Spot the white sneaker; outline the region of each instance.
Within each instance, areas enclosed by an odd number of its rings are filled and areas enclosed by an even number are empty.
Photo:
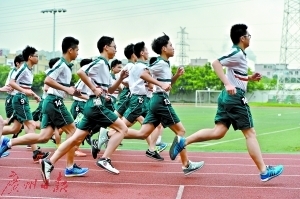
[[[98,149],[101,150],[102,145],[108,141],[107,131],[108,133],[107,129],[101,127],[99,132],[98,141]]]
[[[111,165],[111,160],[106,158],[101,158],[96,162],[97,166],[98,166],[102,168],[107,170],[107,171],[112,173],[115,174],[119,174],[119,171],[113,167],[112,163]]]
[[[49,160],[45,159],[41,159],[40,161],[41,165],[41,172],[43,179],[44,183],[47,185],[49,185],[50,181],[50,175],[54,168],[54,167]]]

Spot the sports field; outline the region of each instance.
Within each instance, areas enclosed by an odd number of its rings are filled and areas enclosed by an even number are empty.
[[[261,148],[264,153],[294,153],[300,150],[299,134],[300,128],[300,108],[294,107],[270,107],[252,106],[251,108],[255,127]],[[195,107],[194,104],[175,104],[174,107],[186,130],[186,135],[190,135],[200,129],[213,127],[214,123],[214,116],[216,111],[216,107]],[[199,143],[188,146],[188,150],[190,151],[223,152],[245,152],[247,151],[243,134],[239,131],[235,131],[231,128],[223,139]],[[124,140],[121,148],[125,150],[147,150],[147,145],[144,140]],[[173,140],[174,134],[169,129],[165,129],[163,133],[163,141],[169,143]],[[0,100],[0,114],[4,116],[5,115],[4,106],[4,101]],[[32,111],[36,108],[38,104],[31,100]],[[54,147],[53,143],[49,141],[46,146],[40,145],[46,147]],[[72,102],[70,101],[65,103],[69,108]],[[134,128],[140,128],[140,124],[136,124]],[[86,144],[81,148],[88,148],[90,147]]]
[[[295,107],[291,108],[285,107],[278,108],[274,107],[253,107],[252,111],[259,141],[267,164],[283,164],[285,168],[284,173],[279,177],[267,183],[260,182],[257,169],[246,150],[245,141],[241,132],[230,130],[226,136],[220,140],[196,144],[188,146],[189,158],[194,161],[205,160],[205,167],[189,176],[184,176],[181,169],[180,160],[170,161],[167,149],[161,154],[166,160],[159,162],[150,159],[145,156],[146,142],[142,140],[124,140],[122,145],[112,156],[114,166],[120,170],[120,175],[112,175],[97,167],[87,144],[82,147],[82,151],[87,153],[87,157],[76,157],[76,163],[90,169],[87,175],[83,177],[65,178],[63,174],[66,160],[64,157],[58,161],[52,174],[50,186],[43,184],[39,173],[40,166],[33,163],[31,158],[32,152],[23,146],[14,147],[10,152],[10,156],[1,159],[0,186],[0,198],[70,199],[93,198],[141,198],[146,199],[159,198],[194,199],[203,198],[207,199],[224,198],[271,198],[299,198],[299,167],[300,156],[297,152],[300,146],[298,132],[300,128],[298,116],[300,113],[300,109]],[[174,106],[186,129],[187,136],[201,128],[208,128],[213,126],[213,120],[216,109],[215,107],[203,107],[197,108],[193,105],[178,104]],[[175,134],[166,129],[163,135],[163,141],[170,143]],[[40,144],[43,150],[55,153],[54,145],[51,141],[44,145]],[[2,100],[0,112],[4,115],[4,102]],[[37,103],[31,102],[32,108],[36,107]],[[66,105],[70,107],[71,101]],[[139,129],[139,124],[134,127]],[[99,158],[103,150],[98,156]]]

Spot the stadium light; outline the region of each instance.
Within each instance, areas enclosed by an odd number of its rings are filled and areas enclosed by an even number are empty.
[[[42,10],[41,13],[50,13],[52,14],[53,12],[53,45],[52,58],[56,57],[55,56],[55,35],[56,19],[56,13],[63,13],[67,12],[67,10],[62,8],[60,9],[50,9]]]

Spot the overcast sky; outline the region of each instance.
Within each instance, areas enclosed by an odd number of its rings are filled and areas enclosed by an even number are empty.
[[[65,8],[68,12],[56,14],[56,50],[60,50],[61,41],[66,36],[73,36],[79,39],[80,43],[79,58],[95,56],[99,54],[96,45],[97,40],[103,35],[114,37],[117,47],[117,58],[124,59],[123,49],[127,44],[145,41],[150,51],[151,56],[155,55],[151,49],[151,41],[156,37],[161,36],[163,31],[169,35],[175,47],[175,54],[179,52],[179,46],[175,44],[180,41],[177,33],[181,27],[185,27],[188,34],[187,42],[190,46],[187,51],[189,58],[206,58],[212,61],[227,52],[232,45],[229,36],[230,27],[236,23],[246,23],[249,27],[249,31],[252,36],[248,55],[258,63],[277,63],[279,60],[284,0],[163,0],[46,0],[11,0],[7,1],[1,0],[0,13],[0,48],[8,48],[12,52],[23,49],[27,45],[31,45],[40,50],[52,51],[53,31],[53,14],[42,14],[40,10],[55,8]],[[174,63],[178,61],[175,56],[171,61]]]

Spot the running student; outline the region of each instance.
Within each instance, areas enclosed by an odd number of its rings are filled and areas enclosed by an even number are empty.
[[[122,90],[119,95],[119,99],[116,104],[115,111],[116,114],[120,117],[122,117],[124,113],[127,109],[129,104],[129,100],[130,92],[128,82],[128,78],[130,77],[128,77],[124,79],[122,83],[124,86]],[[137,60],[137,58],[135,54],[134,53],[134,44],[130,44],[125,47],[124,52],[125,57],[128,59],[128,63],[124,66],[123,70],[125,70],[130,71],[131,69],[134,65]]]
[[[122,81],[127,75],[126,71],[122,71],[118,80],[111,86],[112,80],[110,73],[110,68],[108,60],[114,58],[116,51],[116,46],[112,37],[102,36],[97,43],[97,47],[101,55],[91,63],[79,69],[77,73],[81,79],[90,89],[87,94],[91,97],[87,101],[83,112],[84,116],[80,122],[78,123],[76,131],[73,136],[61,144],[50,159],[44,159],[41,163],[41,170],[44,182],[49,183],[51,173],[54,168],[54,164],[64,155],[75,146],[78,146],[82,141],[97,124],[101,127],[110,127],[115,129],[119,132],[112,135],[108,143],[107,148],[102,157],[97,161],[97,165],[102,168],[115,174],[119,174],[119,171],[113,167],[110,158],[115,150],[121,142],[125,134],[128,129],[121,119],[110,110],[103,105],[106,93],[113,93],[118,87]]]
[[[56,128],[58,129],[60,128],[67,133],[68,140],[76,130],[75,126],[74,121],[71,115],[68,111],[65,105],[63,100],[66,96],[66,94],[73,95],[81,95],[75,88],[70,86],[72,75],[71,71],[73,64],[69,63],[74,60],[75,60],[78,54],[78,47],[79,41],[72,37],[65,37],[62,42],[62,49],[63,55],[60,59],[53,67],[49,72],[44,82],[46,84],[49,86],[48,93],[47,97],[44,100],[42,110],[43,116],[42,114],[41,130],[40,134],[35,134],[33,133],[24,135],[15,139],[11,139],[11,146],[17,145],[37,143],[45,143],[49,141],[53,134]],[[88,172],[88,168],[82,168],[75,164],[74,163],[74,157],[75,147],[69,150],[67,156],[66,155],[67,162],[65,170],[65,177],[82,176]],[[59,147],[56,151],[59,151]]]
[[[245,136],[247,148],[250,156],[260,172],[261,181],[265,182],[270,180],[275,177],[279,176],[283,171],[283,166],[279,165],[274,167],[265,165],[261,152],[259,144],[257,140],[250,109],[245,95],[248,81],[259,81],[262,76],[258,73],[248,76],[248,65],[247,65],[245,49],[249,46],[251,36],[247,30],[247,26],[243,24],[236,24],[231,27],[230,36],[233,43],[233,47],[229,53],[215,61],[214,61],[212,65],[216,73],[225,86],[218,98],[218,106],[215,118],[215,127],[212,129],[202,129],[186,138],[178,136],[175,138],[172,144],[170,154],[171,159],[175,159],[178,153],[188,145],[193,143],[219,139],[224,137],[231,125],[233,126],[234,130],[241,130]],[[223,71],[223,66],[226,66],[226,76]]]
[[[140,130],[129,129],[125,136],[126,139],[146,139],[154,130],[161,122],[164,128],[169,127],[175,134],[180,135],[185,135],[185,130],[173,108],[169,100],[169,90],[171,89],[171,85],[175,83],[176,81],[184,72],[183,68],[179,68],[175,75],[172,75],[170,63],[169,58],[174,56],[174,49],[167,35],[162,35],[164,36],[159,37],[152,42],[152,48],[154,52],[160,55],[157,59],[149,68],[151,76],[148,71],[144,71],[141,76],[142,79],[154,85],[154,90],[153,95],[149,103],[149,110],[145,118],[142,126]],[[204,165],[204,161],[198,162],[193,162],[189,160],[185,149],[180,153],[181,157],[183,173],[186,175],[189,175],[199,169]]]
[[[38,57],[37,50],[32,47],[28,46],[23,50],[22,55],[25,61],[21,67],[13,74],[9,84],[15,90],[13,91],[15,94],[12,100],[12,106],[14,110],[15,117],[16,123],[20,131],[23,123],[27,128],[27,135],[21,137],[28,136],[35,136],[35,123],[33,120],[32,114],[30,110],[29,101],[28,96],[32,96],[38,102],[40,101],[40,97],[35,94],[31,89],[33,81],[33,76],[32,69],[34,65],[38,63]],[[33,152],[33,158],[34,162],[38,162],[40,159],[48,157],[50,154],[50,152],[42,153],[37,147],[35,142],[21,143],[15,144],[15,141],[21,138],[10,139],[4,136],[2,144],[0,151],[0,157],[2,154],[13,146],[23,144],[31,144],[31,148]]]
[[[87,89],[88,89],[85,85],[81,80],[77,80],[79,81],[75,84],[75,88],[82,94],[81,98],[77,97],[78,96],[73,96],[74,101],[73,102],[70,109],[70,113],[71,113],[74,120],[76,120],[76,119],[78,115],[83,113],[84,107],[86,102],[88,98],[87,93]],[[80,67],[82,67],[92,62],[92,59],[82,59],[80,63]],[[84,157],[87,155],[79,150],[79,146],[78,148],[75,152],[75,155],[79,157]],[[87,136],[88,138],[90,137],[88,136]],[[87,143],[90,144],[90,142]],[[84,144],[84,141],[83,142]]]

